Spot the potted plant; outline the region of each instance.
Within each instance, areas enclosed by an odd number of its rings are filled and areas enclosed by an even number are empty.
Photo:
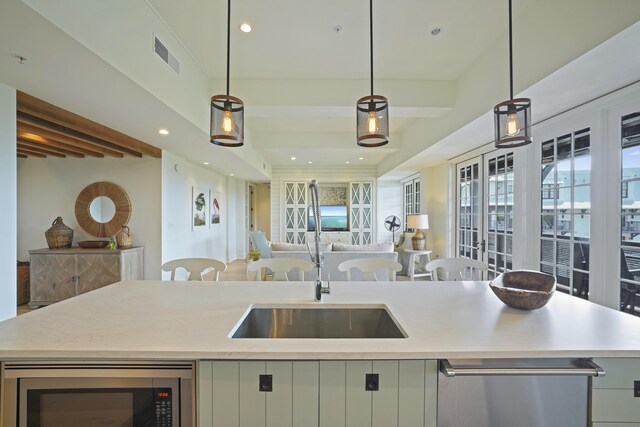
[[[261,252],[257,250],[250,250],[247,255],[244,262],[257,261],[260,259]]]

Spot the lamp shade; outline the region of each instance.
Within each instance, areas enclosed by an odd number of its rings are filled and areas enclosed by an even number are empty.
[[[408,215],[407,220],[407,227],[413,229],[429,229],[428,214],[419,214],[417,215]]]
[[[389,139],[389,126],[388,103],[387,99],[383,96],[377,95],[373,95],[363,97],[357,101],[357,145],[364,147],[379,147],[387,144]]]
[[[494,107],[495,144],[496,148],[511,148],[526,145],[532,143],[531,128],[531,100],[527,98],[517,98],[506,101],[499,104]]]
[[[238,98],[227,95],[214,95],[211,99],[210,141],[214,144],[226,147],[239,147],[243,145],[244,135],[244,103]]]

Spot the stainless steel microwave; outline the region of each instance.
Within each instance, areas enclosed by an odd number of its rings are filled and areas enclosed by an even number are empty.
[[[2,426],[33,427],[57,426],[113,427],[192,427],[194,418],[194,387],[192,363],[90,363],[67,363],[59,362],[45,363],[7,362],[3,364]]]

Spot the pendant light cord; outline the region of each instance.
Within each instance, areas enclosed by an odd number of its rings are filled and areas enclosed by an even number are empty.
[[[230,61],[230,27],[231,5],[231,0],[228,0],[228,6],[227,29],[227,68],[226,89],[226,93],[228,97],[229,95],[229,83]]]
[[[371,96],[375,95],[374,94],[374,88],[373,84],[374,80],[373,73],[373,4],[372,6],[373,0],[370,0],[370,57],[371,65],[370,69],[371,83]]]
[[[510,84],[510,99],[513,99],[513,62],[512,39],[512,0],[509,0],[509,62]]]

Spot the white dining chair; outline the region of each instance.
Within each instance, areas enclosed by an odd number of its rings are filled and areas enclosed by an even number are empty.
[[[444,271],[444,280],[450,281],[467,280],[482,280],[481,273],[483,271],[488,271],[488,266],[484,263],[477,260],[466,258],[440,258],[431,261],[425,265],[426,270],[432,272],[432,280],[438,281],[438,268]]]
[[[268,258],[252,262],[247,265],[247,272],[257,272],[256,277],[257,282],[262,280],[261,268],[267,268],[273,272],[273,281],[290,281],[293,271],[291,270],[297,270],[298,274],[297,280],[304,281],[304,272],[308,272],[313,268],[313,264],[310,262],[302,259],[290,258]]]
[[[388,281],[395,281],[396,273],[402,270],[402,264],[389,259],[371,258],[357,258],[342,262],[338,266],[338,270],[342,272],[346,272],[348,281],[351,281],[351,270],[354,268],[362,272],[362,281],[377,281],[376,272],[383,269],[388,271]]]
[[[187,281],[203,281],[205,276],[212,276],[213,281],[219,281],[219,273],[225,271],[227,267],[225,263],[218,260],[206,258],[184,258],[180,259],[177,259],[167,262],[162,265],[162,271],[171,272],[170,280],[175,280],[177,269],[186,269]]]

